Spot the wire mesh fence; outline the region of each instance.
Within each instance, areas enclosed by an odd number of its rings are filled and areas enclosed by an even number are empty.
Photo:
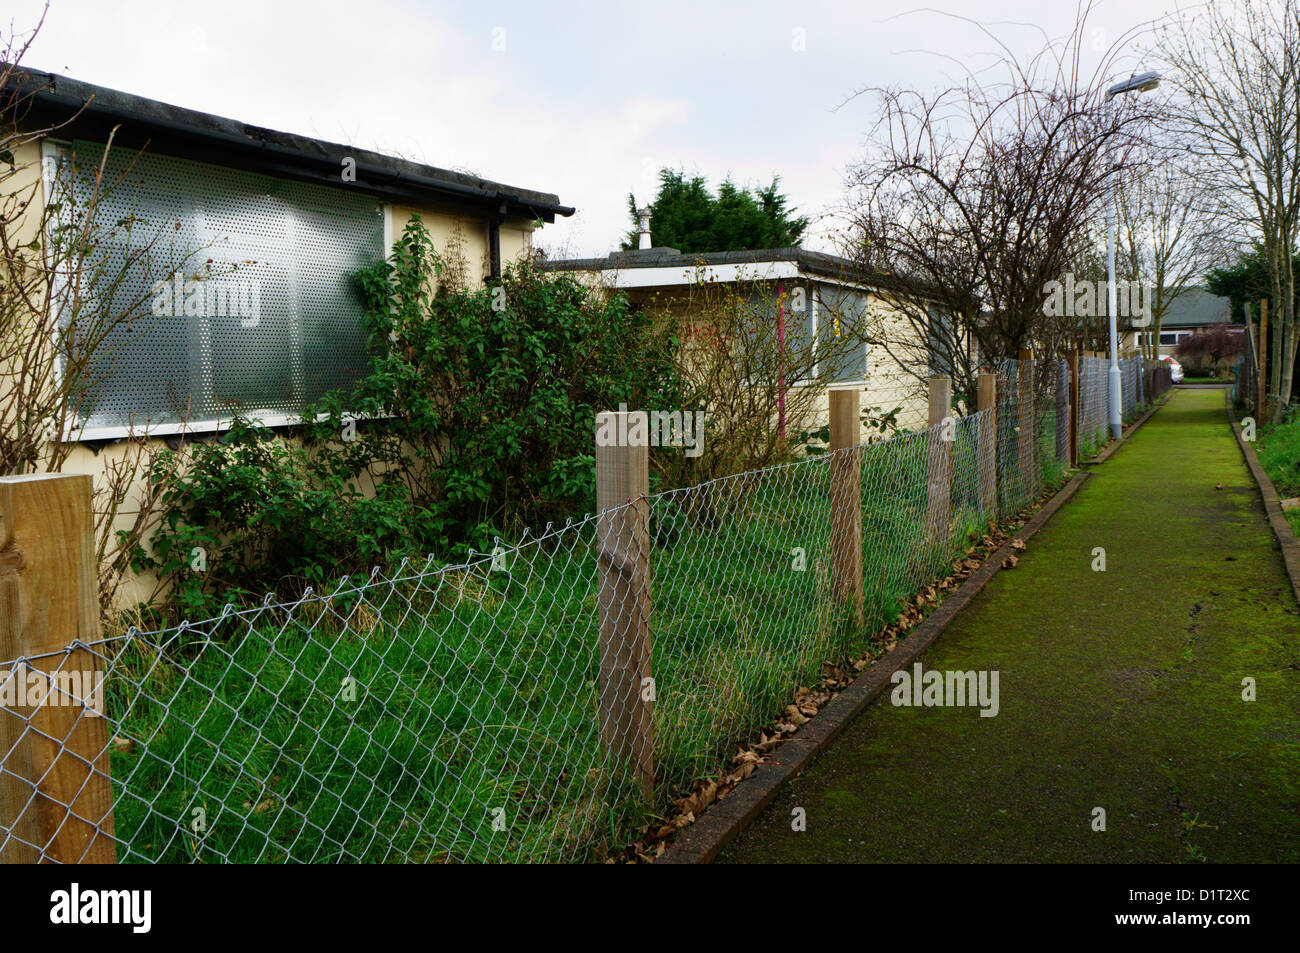
[[[450,862],[591,860],[632,840],[639,825],[697,779],[716,776],[737,746],[773,720],[824,665],[857,656],[925,584],[947,574],[992,522],[1020,511],[1063,473],[1069,462],[1070,379],[1066,362],[1002,361],[997,367],[997,406],[871,443],[632,501],[452,566],[421,559],[288,602],[272,600],[158,631],[130,631],[0,663],[0,859],[79,861],[108,844],[123,862]],[[1103,390],[1084,389],[1081,366],[1080,433],[1104,430]]]
[[[1248,324],[1246,333],[1242,334],[1243,348],[1236,362],[1231,387],[1231,397],[1234,405],[1249,408],[1254,411],[1259,401],[1259,368],[1260,364],[1259,351],[1253,327]]]
[[[1092,456],[1110,439],[1110,361],[1101,357],[1079,356],[1079,405],[1077,417],[1077,443],[1081,460]],[[1134,422],[1171,386],[1170,369],[1167,364],[1138,356],[1119,360],[1121,403],[1121,422],[1126,425]]]
[[[1085,356],[1080,356],[1079,361],[1079,393],[1078,432],[1077,439],[1080,458],[1089,457],[1106,441],[1109,427],[1108,363],[1105,359]]]

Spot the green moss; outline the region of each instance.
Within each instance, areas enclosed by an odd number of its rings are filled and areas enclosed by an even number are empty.
[[[807,772],[785,787],[771,809],[724,853],[723,861],[1074,861],[1201,862],[1300,861],[1300,615],[1252,479],[1225,421],[1221,391],[1179,391],[1031,541],[1016,570],[1001,572],[949,627],[923,660],[926,668],[999,671],[1000,713],[983,719],[975,708],[895,708],[884,694]],[[792,807],[807,810],[807,832],[790,831]],[[1106,809],[1107,831],[1091,830],[1094,807]],[[1106,572],[1091,571],[1095,546],[1106,550]],[[1255,679],[1257,701],[1242,701],[1242,679]]]

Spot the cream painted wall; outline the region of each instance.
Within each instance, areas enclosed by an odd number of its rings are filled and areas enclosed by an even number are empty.
[[[928,426],[928,398],[922,382],[897,362],[895,356],[908,361],[925,361],[927,352],[924,342],[906,343],[909,338],[915,338],[915,329],[895,304],[876,294],[868,294],[868,308],[871,324],[881,326],[891,341],[904,343],[892,345],[893,357],[878,345],[869,348],[867,378],[859,384],[837,385],[837,389],[855,389],[860,392],[859,405],[864,413],[874,407],[880,408],[882,414],[898,409],[898,425],[907,429],[922,429]],[[623,290],[630,302],[674,316],[684,322],[701,320],[701,316],[690,304],[690,290],[649,287]],[[829,394],[824,390],[810,405],[808,419],[802,421],[788,420],[787,427],[797,430],[816,430],[829,422]],[[591,287],[612,293],[599,272],[573,272],[576,278]],[[878,431],[863,427],[862,440],[879,437]]]
[[[488,219],[452,214],[427,207],[417,208],[406,205],[394,205],[391,210],[393,241],[397,241],[414,213],[418,212],[436,248],[446,256],[458,243],[471,283],[481,284],[489,274]],[[500,226],[500,246],[503,267],[529,253],[532,247],[532,221],[508,220]]]

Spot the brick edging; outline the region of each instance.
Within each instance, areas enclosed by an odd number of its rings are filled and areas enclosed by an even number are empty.
[[[1225,409],[1239,447],[1258,486],[1264,505],[1269,523],[1281,548],[1284,565],[1298,602],[1300,602],[1300,546],[1281,508],[1279,496],[1274,485],[1259,461],[1252,443],[1244,440],[1240,425],[1233,412],[1230,391],[1225,391]]]
[[[823,750],[889,685],[893,673],[913,662],[933,643],[959,611],[990,582],[1008,557],[1017,551],[1010,539],[973,573],[891,652],[879,658],[786,741],[770,753],[756,771],[737,785],[726,798],[713,804],[695,823],[684,829],[654,863],[663,864],[703,864],[711,861],[773,801],[782,786],[805,768]],[[1080,470],[1012,538],[1027,541],[1050,520],[1092,475]],[[1168,398],[1169,391],[1108,448],[1107,457],[1150,419]]]

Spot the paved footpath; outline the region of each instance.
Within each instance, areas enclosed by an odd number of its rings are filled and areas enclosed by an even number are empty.
[[[1300,613],[1256,488],[1226,420],[1222,391],[1180,391],[1115,454],[1031,541],[1017,568],[998,573],[921,659],[925,669],[998,671],[999,712],[982,718],[977,707],[895,707],[886,692],[805,772],[785,787],[767,813],[725,850],[719,862],[1300,862]],[[1094,547],[1105,548],[1105,572],[1092,571]],[[791,830],[795,807],[805,809],[807,830]],[[1256,684],[1256,701],[1242,700],[1244,677]],[[1097,806],[1105,809],[1105,831],[1092,830]]]

